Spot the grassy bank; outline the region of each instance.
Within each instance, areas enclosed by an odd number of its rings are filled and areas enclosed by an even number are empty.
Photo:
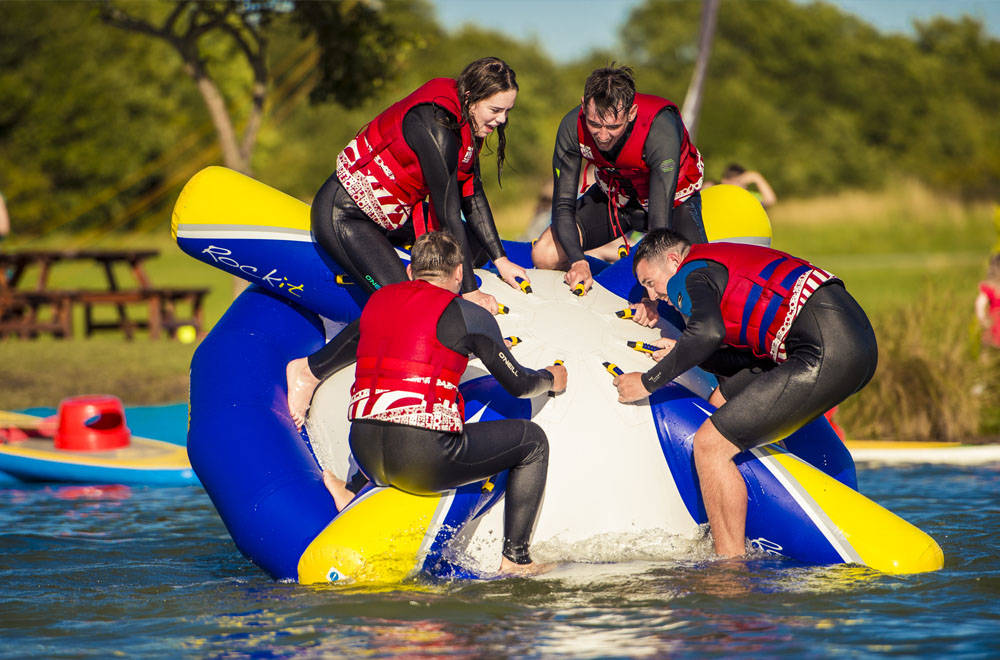
[[[809,258],[841,277],[872,318],[880,343],[880,369],[869,387],[843,404],[837,418],[852,437],[899,439],[962,439],[981,433],[1000,433],[1000,398],[996,362],[979,358],[971,306],[991,248],[996,240],[990,205],[964,205],[955,200],[940,200],[920,185],[900,184],[882,193],[850,193],[807,200],[784,200],[771,212],[776,247]],[[174,402],[186,399],[188,367],[194,347],[171,341],[150,341],[142,336],[130,344],[114,333],[88,339],[23,341],[11,339],[0,341],[0,409],[56,404],[65,396],[87,392],[112,392],[131,404]],[[152,281],[163,286],[210,286],[213,293],[206,299],[206,319],[209,327],[222,315],[232,298],[232,280],[228,276],[179,252],[165,231],[155,234],[116,236],[86,247],[155,247],[162,256],[147,263]],[[52,272],[53,287],[99,286],[103,275],[93,266],[61,266]],[[519,236],[534,209],[536,200],[496,210],[504,236]],[[77,237],[53,236],[24,247],[55,247],[79,244]]]

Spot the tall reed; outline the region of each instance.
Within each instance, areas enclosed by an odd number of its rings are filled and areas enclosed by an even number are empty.
[[[865,439],[965,441],[991,429],[988,420],[999,404],[996,356],[979,354],[976,336],[970,335],[970,317],[966,307],[958,308],[952,299],[930,285],[925,290],[922,302],[901,307],[894,312],[881,314],[873,320],[879,344],[879,365],[875,376],[866,388],[846,402],[838,412],[838,420],[852,438]]]

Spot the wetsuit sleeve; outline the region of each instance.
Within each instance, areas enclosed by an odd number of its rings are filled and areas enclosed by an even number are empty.
[[[441,107],[431,104],[423,104],[414,107],[405,114],[402,125],[404,139],[417,156],[435,213],[441,224],[460,244],[464,256],[463,293],[477,289],[464,228],[461,217],[461,203],[460,188],[457,178],[459,149],[461,145],[459,136],[443,122],[456,119]]]
[[[579,106],[570,111],[563,119],[557,132],[552,162],[553,172],[552,233],[565,252],[570,264],[585,258],[576,221],[576,214],[578,194],[577,190],[581,168],[581,156],[577,131],[577,123],[580,110]]]
[[[480,306],[457,297],[446,308],[438,322],[437,335],[442,344],[455,351],[464,354],[471,353],[482,360],[483,364],[504,388],[512,395],[521,398],[531,397],[548,392],[552,387],[553,375],[547,370],[533,370],[520,365],[505,345],[498,326],[492,315]]]
[[[723,346],[725,328],[721,311],[722,294],[728,281],[728,272],[723,265],[707,261],[705,266],[690,271],[684,283],[691,301],[691,311],[684,330],[671,352],[642,376],[642,381],[647,390],[652,392],[667,384],[681,374],[713,357]]]
[[[324,346],[306,358],[312,374],[321,380],[328,377],[342,368],[356,361],[357,348],[360,335],[360,318],[349,324]]]
[[[650,171],[648,214],[648,229],[674,229],[672,221],[674,202],[680,166],[680,153],[683,135],[683,127],[680,115],[670,107],[665,107],[654,117],[644,145],[644,159]],[[700,239],[692,242],[702,242]]]
[[[474,191],[472,195],[461,198],[462,210],[470,226],[493,262],[506,255],[496,227],[494,218],[483,188],[477,165],[475,177],[473,181]]]

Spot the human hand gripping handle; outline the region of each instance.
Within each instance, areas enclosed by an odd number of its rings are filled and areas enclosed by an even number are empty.
[[[645,327],[654,327],[659,320],[658,307],[656,301],[646,298],[641,301],[630,305],[633,312],[631,319],[635,322]]]
[[[668,355],[673,349],[676,344],[676,340],[664,337],[651,342],[653,346],[659,347],[659,349],[651,353],[650,356],[654,361],[659,361]]]
[[[575,262],[571,265],[564,278],[564,282],[571,287],[571,291],[578,296],[583,296],[593,287],[593,279],[589,263],[584,259]]]
[[[568,373],[564,365],[562,360],[556,360],[554,364],[544,368],[553,375],[553,382],[549,393],[555,394],[563,392],[567,388]]]
[[[494,264],[501,279],[513,288],[520,289],[526,293],[531,293],[531,283],[527,276],[525,269],[512,262],[505,256],[495,260]]]
[[[650,392],[643,385],[641,380],[642,372],[636,372],[624,373],[621,368],[614,364],[609,362],[603,362],[605,369],[615,376],[613,383],[618,390],[619,396],[618,401],[622,403],[628,403],[640,400],[649,396]]]
[[[487,310],[490,314],[495,315],[500,312],[500,307],[496,301],[495,297],[480,290],[475,290],[462,294],[463,298],[480,306]]]

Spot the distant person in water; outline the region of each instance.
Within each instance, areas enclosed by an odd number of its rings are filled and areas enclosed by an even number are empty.
[[[974,305],[975,311],[982,333],[982,345],[993,348],[1000,349],[1000,253],[994,253],[989,260],[986,278],[979,283],[979,289]]]
[[[765,209],[771,208],[777,201],[777,196],[765,177],[757,171],[749,171],[738,164],[734,163],[729,165],[723,173],[721,179],[721,184],[735,185],[754,193]]]
[[[567,112],[558,129],[553,156],[552,223],[533,245],[532,258],[536,268],[567,269],[565,282],[573,289],[582,284],[581,296],[590,290],[594,279],[584,253],[610,261],[617,260],[619,247],[629,250],[628,235],[634,231],[644,232],[659,228],[670,228],[694,243],[707,241],[701,215],[702,157],[690,139],[676,104],[662,97],[637,93],[631,68],[613,65],[593,71],[586,81],[580,105]],[[596,182],[578,197],[580,173],[585,164],[594,166]]]
[[[464,268],[460,244],[446,232],[430,232],[417,239],[407,271],[412,280],[383,287],[371,296],[359,320],[346,327],[321,352],[289,363],[289,392],[300,377],[315,383],[357,360],[349,408],[351,450],[359,467],[374,483],[416,494],[432,494],[491,477],[509,469],[506,493],[501,574],[536,574],[541,568],[533,564],[527,548],[546,483],[549,449],[545,432],[533,421],[513,418],[465,424],[464,402],[458,386],[471,355],[477,357],[509,393],[521,399],[565,390],[568,372],[562,364],[535,370],[521,366],[510,352],[492,315],[459,295]],[[324,480],[341,511],[354,496],[341,480],[324,473]],[[293,417],[300,420],[304,410],[292,410]]]
[[[472,269],[491,259],[501,278],[515,289],[520,287],[515,277],[527,279],[524,269],[507,259],[479,175],[479,153],[487,137],[496,132],[498,178],[504,166],[507,118],[515,103],[518,90],[515,72],[501,59],[489,56],[470,63],[457,78],[438,78],[429,81],[370,121],[338,155],[336,169],[318,191],[312,205],[312,230],[317,242],[369,295],[381,286],[406,281],[406,271],[394,247],[412,244],[422,233],[439,228],[449,230],[461,246],[464,266],[461,295],[495,314],[499,310],[494,297],[479,290]]]

